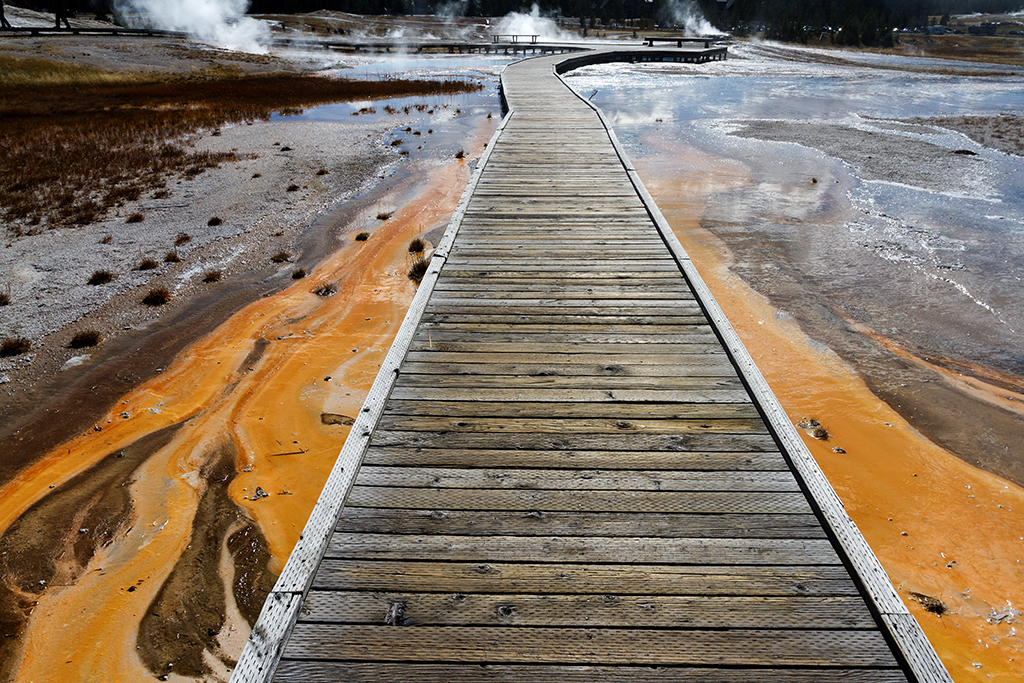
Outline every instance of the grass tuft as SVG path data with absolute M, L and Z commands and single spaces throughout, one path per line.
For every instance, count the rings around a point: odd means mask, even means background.
M 23 354 L 28 352 L 31 348 L 31 342 L 27 339 L 19 337 L 9 337 L 4 339 L 0 344 L 0 357 L 9 357 Z
M 191 241 L 192 238 L 187 233 L 181 233 L 176 237 L 174 244 L 175 247 L 182 246 Z
M 465 155 L 464 150 L 460 149 L 455 155 L 456 160 L 457 159 L 463 159 Z
M 296 280 L 304 278 L 306 275 L 306 270 L 303 268 L 300 268 L 293 270 L 291 277 Z
M 355 236 L 355 241 L 367 241 L 369 237 L 370 236 L 368 232 L 361 232 Z
M 112 235 L 107 234 L 98 242 L 101 244 L 108 244 L 112 243 L 113 240 Z
M 420 238 L 416 238 L 411 241 L 408 247 L 408 253 L 421 253 L 425 251 L 426 246 L 425 242 Z
M 154 307 L 163 305 L 169 302 L 172 297 L 170 293 L 166 288 L 162 287 L 151 289 L 142 300 L 143 304 Z
M 164 261 L 168 263 L 177 263 L 181 262 L 181 258 L 176 251 L 170 251 L 164 256 Z
M 809 433 L 813 438 L 821 440 L 829 440 L 831 437 L 831 435 L 827 428 L 821 425 L 817 425 L 812 428 Z
M 286 191 L 290 192 L 294 192 L 299 190 L 300 188 L 297 184 L 292 184 L 288 186 Z
M 211 217 L 207 223 L 208 226 L 213 227 L 221 225 L 223 222 L 221 218 L 217 217 Z
M 380 212 L 376 215 L 376 219 L 382 221 L 386 221 L 392 217 L 393 213 L 389 212 Z
M 202 279 L 203 283 L 214 283 L 220 281 L 223 277 L 222 271 L 218 270 L 211 270 L 204 273 Z
M 331 296 L 337 293 L 337 286 L 332 283 L 325 283 L 312 290 L 314 294 L 324 297 Z
M 142 213 L 133 213 L 127 218 L 126 223 L 139 223 L 144 221 L 145 217 Z
M 417 257 L 413 262 L 408 273 L 409 279 L 416 283 L 420 283 L 427 272 L 430 263 L 429 259 L 421 257 Z
M 113 280 L 116 276 L 108 270 L 95 270 L 87 282 L 87 284 L 96 286 L 108 283 Z
M 324 168 L 320 168 L 316 173 L 317 176 L 321 176 L 329 174 L 328 170 Z
M 275 263 L 282 263 L 286 262 L 291 258 L 291 254 L 287 252 L 281 251 L 271 256 L 271 260 Z
M 156 269 L 158 265 L 156 261 L 150 258 L 144 258 L 135 269 L 141 271 Z
M 9 293 L 5 292 L 0 292 L 0 306 L 5 306 L 10 304 L 11 300 Z
M 95 330 L 79 331 L 70 341 L 68 346 L 75 349 L 91 347 L 98 345 L 102 339 L 101 334 Z

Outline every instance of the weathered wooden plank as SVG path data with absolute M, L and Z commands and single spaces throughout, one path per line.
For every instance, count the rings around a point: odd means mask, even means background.
M 539 296 L 534 292 L 527 291 L 521 292 L 509 291 L 503 294 L 485 291 L 474 294 L 463 290 L 438 290 L 432 298 L 433 305 L 443 304 L 462 306 L 498 305 L 544 307 L 556 307 L 560 306 L 623 309 L 628 307 L 636 311 L 659 308 L 675 308 L 683 311 L 695 300 L 692 295 L 682 296 L 675 292 L 662 293 L 642 291 L 631 293 L 631 297 L 625 299 L 620 296 L 602 296 L 599 291 L 593 292 L 573 291 L 555 292 L 547 296 Z
M 420 374 L 403 372 L 398 380 L 398 386 L 405 387 L 454 388 L 547 389 L 584 389 L 613 390 L 620 389 L 641 390 L 645 389 L 691 391 L 728 390 L 743 391 L 743 385 L 738 377 L 725 375 L 709 376 L 624 377 L 612 375 L 593 376 L 575 375 L 569 376 L 547 375 L 512 375 Z
M 590 365 L 579 363 L 490 363 L 407 362 L 402 366 L 402 373 L 409 374 L 482 375 L 555 376 L 570 377 L 574 376 L 597 377 L 627 377 L 631 378 L 650 377 L 666 378 L 673 377 L 736 377 L 736 371 L 725 356 L 695 355 L 691 363 L 676 365 L 665 364 L 655 365 L 624 364 L 608 363 L 604 365 Z
M 444 278 L 501 279 L 575 281 L 583 280 L 595 282 L 621 280 L 635 281 L 639 280 L 656 281 L 683 282 L 676 269 L 668 267 L 653 267 L 649 269 L 629 269 L 628 264 L 621 268 L 608 267 L 603 269 L 585 270 L 581 269 L 567 270 L 558 270 L 557 265 L 547 268 L 540 266 L 533 268 L 524 267 L 516 269 L 491 269 L 484 267 L 473 267 L 469 265 L 445 267 Z
M 610 491 L 575 491 L 476 489 L 420 489 L 355 486 L 346 502 L 346 506 L 400 509 L 566 512 L 584 511 L 593 512 L 727 514 L 809 514 L 811 509 L 802 494 L 788 493 L 742 492 Z
M 824 538 L 825 534 L 815 516 L 806 514 L 721 514 L 707 515 L 693 514 L 519 511 L 406 510 L 349 507 L 335 527 L 337 531 L 357 533 L 402 534 L 560 536 L 714 538 L 727 537 L 765 538 Z
M 552 388 L 513 388 L 509 389 L 491 388 L 442 388 L 397 386 L 392 392 L 391 396 L 398 399 L 417 400 L 540 402 L 581 402 L 596 403 L 600 402 L 659 403 L 741 403 L 750 402 L 749 394 L 742 390 L 720 389 L 663 390 L 651 389 L 646 390 L 612 389 L 604 390 L 581 388 L 570 389 Z M 462 346 L 448 342 L 443 345 L 433 344 L 440 350 L 461 350 Z M 487 350 L 494 351 L 511 346 L 487 345 Z M 430 349 L 430 344 L 420 344 L 419 349 Z M 539 350 L 550 351 L 549 344 Z
M 613 331 L 545 332 L 520 332 L 513 326 L 508 326 L 505 331 L 488 331 L 488 332 L 442 328 L 421 327 L 415 335 L 416 339 L 430 338 L 440 342 L 450 341 L 459 342 L 478 340 L 481 344 L 507 342 L 547 344 L 569 344 L 630 345 L 634 346 L 651 345 L 713 344 L 717 342 L 717 337 L 708 325 L 692 325 L 678 328 L 675 332 L 668 333 L 648 332 L 618 333 Z
M 565 315 L 570 319 L 578 317 L 595 317 L 612 316 L 669 319 L 678 316 L 690 317 L 703 314 L 694 300 L 680 300 L 670 307 L 661 306 L 647 307 L 636 305 L 595 307 L 591 306 L 543 306 L 521 305 L 517 302 L 497 302 L 491 303 L 476 301 L 463 305 L 451 305 L 436 301 L 432 301 L 428 309 L 429 315 L 520 315 L 542 317 Z
M 284 660 L 280 665 L 275 680 L 281 683 L 335 683 L 342 680 L 351 683 L 373 683 L 408 680 L 426 683 L 665 683 L 764 683 L 768 681 L 775 683 L 907 683 L 907 677 L 897 668 L 798 668 L 794 669 L 760 668 L 751 669 L 684 667 L 579 666 L 537 665 L 378 663 L 302 661 Z
M 512 432 L 486 433 L 427 432 L 376 430 L 370 443 L 375 446 L 401 446 L 405 447 L 506 449 L 547 450 L 692 451 L 776 451 L 777 445 L 769 434 L 710 434 L 704 433 L 672 434 L 586 434 L 555 434 Z
M 873 629 L 875 624 L 862 599 L 845 596 L 799 597 L 608 595 L 602 597 L 571 595 L 494 594 L 325 591 L 312 591 L 304 602 L 303 620 L 316 623 L 436 626 L 479 626 L 562 627 L 663 628 L 707 629 L 714 628 L 763 629 Z
M 695 353 L 657 354 L 643 353 L 632 353 L 625 349 L 616 354 L 592 353 L 571 353 L 567 352 L 542 354 L 519 351 L 499 353 L 477 352 L 447 352 L 438 350 L 410 351 L 406 357 L 406 362 L 464 363 L 468 364 L 487 363 L 526 363 L 549 364 L 561 366 L 577 364 L 584 365 L 601 364 L 609 373 L 618 374 L 617 367 L 627 371 L 640 367 L 651 367 L 700 364 L 705 359 L 716 364 L 727 357 L 720 347 L 707 346 L 699 348 Z M 661 372 L 656 368 L 653 372 Z
M 687 631 L 684 638 L 674 631 L 650 629 L 606 629 L 465 627 L 402 627 L 297 623 L 285 651 L 285 657 L 306 656 L 323 660 L 432 661 L 576 664 L 767 666 L 895 666 L 894 660 L 883 637 L 877 631 L 697 630 Z
M 511 333 L 518 334 L 535 334 L 538 339 L 550 338 L 554 335 L 568 335 L 581 332 L 588 337 L 611 335 L 632 335 L 642 339 L 648 335 L 663 335 L 658 338 L 673 337 L 678 334 L 688 335 L 691 329 L 703 333 L 710 333 L 711 328 L 704 318 L 695 318 L 685 323 L 667 324 L 659 321 L 637 324 L 617 324 L 606 321 L 595 321 L 591 323 L 567 322 L 534 324 L 520 321 L 504 321 L 496 323 L 443 321 L 423 321 L 419 329 L 431 332 L 444 332 L 454 335 L 461 332 L 500 335 Z
M 487 562 L 483 563 L 340 559 L 326 558 L 314 580 L 313 588 L 319 590 L 417 591 L 471 593 L 529 592 L 533 594 L 628 595 L 645 595 L 856 596 L 860 594 L 845 568 L 838 565 L 808 566 L 709 566 L 652 565 L 613 563 L 600 565 L 551 563 L 547 564 Z
M 579 418 L 615 420 L 616 430 L 631 429 L 631 424 L 617 424 L 622 420 L 689 420 L 701 418 L 737 418 L 752 419 L 760 417 L 754 404 L 735 403 L 721 404 L 686 404 L 678 403 L 656 404 L 591 404 L 569 403 L 517 403 L 441 401 L 434 402 L 391 400 L 387 408 L 387 416 L 419 415 L 445 416 L 449 418 L 479 418 L 500 417 L 508 419 L 533 418 Z M 466 424 L 454 426 L 463 429 L 470 427 Z
M 378 426 L 382 429 L 400 431 L 499 433 L 602 434 L 619 434 L 628 432 L 654 434 L 718 433 L 728 434 L 745 433 L 768 433 L 760 417 L 745 418 L 723 417 L 718 414 L 718 405 L 711 404 L 706 414 L 685 418 L 674 418 L 642 420 L 617 418 L 607 419 L 577 418 L 523 418 L 481 417 L 471 418 L 430 415 L 385 415 Z
M 495 307 L 486 312 L 465 311 L 457 313 L 439 312 L 434 308 L 422 318 L 424 323 L 433 325 L 446 324 L 509 324 L 554 327 L 561 325 L 609 325 L 613 326 L 628 325 L 653 325 L 657 326 L 676 325 L 707 324 L 706 318 L 698 311 L 683 315 L 663 315 L 653 318 L 641 314 L 625 315 L 610 315 L 600 314 L 582 315 L 567 311 L 560 315 L 550 312 L 542 314 L 526 314 L 505 312 L 499 307 Z
M 465 468 L 374 466 L 362 466 L 355 484 L 365 486 L 440 488 L 537 490 L 542 489 L 665 491 L 799 491 L 795 478 L 789 472 L 723 472 L 651 471 L 641 470 L 619 471 L 503 468 L 499 469 Z
M 638 312 L 649 300 L 693 301 L 692 294 L 683 282 L 665 284 L 651 280 L 609 281 L 598 282 L 591 280 L 560 281 L 550 280 L 550 287 L 544 287 L 545 279 L 525 278 L 516 279 L 497 277 L 485 278 L 463 278 L 449 281 L 438 292 L 438 297 L 448 298 L 472 296 L 478 298 L 490 298 L 503 302 L 510 299 L 535 298 L 545 296 L 555 300 L 583 299 L 616 300 L 618 306 L 631 306 Z
M 374 465 L 414 466 L 487 467 L 509 467 L 603 469 L 613 470 L 630 469 L 640 466 L 648 470 L 737 471 L 771 471 L 788 470 L 788 465 L 779 452 L 684 452 L 572 450 L 466 449 L 439 449 L 412 447 L 370 447 L 363 462 Z
M 487 258 L 482 257 L 470 258 L 456 253 L 446 261 L 446 275 L 464 270 L 481 270 L 496 274 L 549 272 L 556 273 L 555 279 L 563 277 L 569 272 L 585 277 L 598 278 L 614 273 L 629 273 L 639 278 L 660 279 L 658 273 L 667 272 L 672 273 L 671 279 L 677 279 L 681 282 L 685 282 L 678 270 L 675 261 L 666 255 L 649 257 L 644 259 L 603 259 L 598 255 L 587 252 L 582 252 L 572 258 L 555 258 L 550 255 L 541 259 L 516 258 L 513 254 L 507 254 L 508 258 L 493 254 Z
M 336 532 L 332 537 L 325 556 L 339 558 L 440 560 L 474 562 L 569 562 L 596 563 L 617 562 L 625 558 L 641 563 L 666 563 L 696 565 L 771 565 L 840 564 L 830 541 L 822 539 L 638 538 L 607 537 L 466 536 L 363 534 Z

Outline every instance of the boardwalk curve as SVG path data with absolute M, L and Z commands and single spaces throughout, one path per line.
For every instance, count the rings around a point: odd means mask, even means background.
M 947 673 L 815 463 L 637 176 L 601 113 L 561 82 L 566 56 L 530 59 L 508 67 L 502 77 L 503 98 L 510 110 L 487 148 L 314 511 L 248 642 L 232 681 L 367 681 L 402 675 L 420 681 L 950 681 Z

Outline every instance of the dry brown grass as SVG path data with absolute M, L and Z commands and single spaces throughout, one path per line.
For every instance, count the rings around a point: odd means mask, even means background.
M 102 339 L 102 335 L 97 330 L 87 330 L 75 334 L 73 338 L 69 342 L 68 346 L 75 349 L 91 347 L 98 345 Z
M 355 241 L 367 241 L 369 237 L 370 236 L 368 232 L 361 232 L 355 236 Z
M 220 226 L 223 222 L 221 218 L 217 217 L 211 217 L 206 224 L 210 227 Z
M 408 247 L 408 253 L 421 253 L 425 251 L 426 245 L 424 241 L 420 238 L 414 238 L 410 243 Z
M 160 306 L 169 302 L 172 297 L 170 292 L 165 288 L 162 287 L 151 289 L 142 300 L 142 303 L 149 306 Z
M 87 284 L 96 286 L 108 283 L 113 280 L 116 276 L 108 270 L 95 270 L 87 282 Z
M 430 260 L 422 257 L 417 257 L 413 262 L 408 273 L 408 278 L 418 284 L 428 271 Z
M 202 281 L 205 283 L 212 283 L 220 281 L 222 279 L 223 275 L 222 271 L 218 270 L 212 270 L 204 273 Z
M 154 82 L 153 77 L 115 75 L 36 60 L 18 60 L 0 59 L 0 150 L 0 205 L 11 233 L 33 232 L 44 220 L 50 225 L 82 225 L 101 219 L 112 208 L 140 198 L 144 193 L 165 186 L 169 177 L 191 178 L 221 163 L 239 158 L 233 153 L 196 152 L 187 147 L 188 137 L 201 131 L 218 129 L 225 124 L 268 119 L 274 111 L 339 101 L 464 92 L 479 89 L 479 84 L 456 81 L 415 81 L 407 80 L 359 81 L 286 75 L 214 80 Z
M 271 261 L 275 263 L 283 263 L 289 261 L 291 257 L 291 254 L 287 252 L 281 251 L 271 256 Z
M 8 357 L 27 353 L 31 348 L 31 343 L 28 339 L 22 338 L 13 338 L 9 337 L 0 342 L 0 357 Z

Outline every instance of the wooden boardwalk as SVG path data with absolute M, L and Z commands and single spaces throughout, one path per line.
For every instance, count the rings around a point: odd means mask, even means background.
M 884 682 L 950 680 L 874 560 L 818 476 L 788 422 L 765 399 L 717 306 L 685 270 L 690 266 L 595 110 L 570 92 L 552 70 L 557 56 L 510 65 L 502 82 L 510 110 L 445 239 L 458 238 L 440 247 L 405 327 L 335 469 L 355 485 L 331 483 L 268 604 L 233 680 L 280 681 L 677 681 Z

